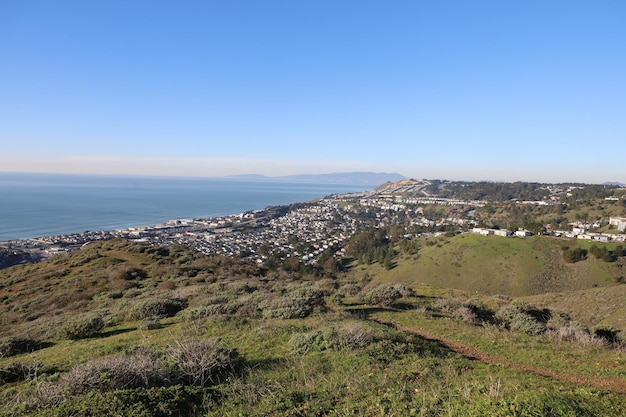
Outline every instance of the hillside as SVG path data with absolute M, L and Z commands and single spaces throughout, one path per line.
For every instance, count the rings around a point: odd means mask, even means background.
M 626 411 L 626 383 L 621 342 L 610 331 L 586 329 L 562 313 L 580 293 L 544 294 L 519 300 L 477 292 L 479 265 L 499 253 L 503 259 L 487 272 L 489 291 L 500 277 L 508 280 L 507 288 L 522 292 L 532 288 L 523 278 L 541 272 L 552 259 L 549 250 L 558 243 L 547 240 L 503 240 L 466 235 L 437 241 L 423 247 L 416 256 L 402 255 L 396 267 L 384 273 L 377 263 L 354 267 L 346 274 L 329 274 L 320 269 L 294 273 L 288 263 L 270 268 L 245 263 L 235 258 L 203 255 L 184 246 L 156 247 L 117 239 L 88 245 L 83 249 L 36 264 L 13 266 L 0 272 L 0 416 L 239 416 L 317 416 L 444 415 L 473 416 L 496 415 L 506 408 L 512 416 L 571 416 L 620 415 Z M 623 313 L 618 302 L 607 303 L 602 298 L 612 294 L 617 301 L 626 287 L 598 281 L 605 287 L 591 288 L 577 305 L 580 310 L 592 311 L 612 322 Z M 457 284 L 444 289 L 444 271 L 437 276 L 438 285 L 426 285 L 399 275 L 393 284 L 393 274 L 408 274 L 414 267 L 435 274 L 436 262 L 443 268 L 445 259 L 452 259 L 470 272 L 448 281 Z M 471 291 L 456 289 L 464 278 Z M 597 268 L 595 261 L 588 261 L 581 269 Z M 579 286 L 594 285 L 595 281 L 580 280 Z M 504 274 L 508 268 L 521 268 L 515 273 Z
M 601 286 L 613 286 L 618 278 L 623 272 L 618 263 L 607 263 L 592 259 L 574 264 L 566 264 L 563 259 L 561 246 L 567 243 L 559 239 L 547 237 L 532 237 L 524 239 L 469 234 L 429 239 L 420 249 L 418 255 L 402 255 L 397 259 L 395 267 L 389 271 L 375 265 L 371 268 L 357 267 L 352 272 L 354 279 L 367 273 L 373 279 L 385 282 L 397 282 L 432 285 L 492 295 L 499 294 L 516 297 L 553 292 L 580 290 Z

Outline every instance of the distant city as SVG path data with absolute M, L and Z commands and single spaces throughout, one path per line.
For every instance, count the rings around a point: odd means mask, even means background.
M 27 260 L 39 259 L 74 250 L 90 242 L 119 238 L 165 246 L 177 244 L 189 246 L 207 254 L 212 254 L 242 257 L 252 262 L 263 263 L 274 256 L 283 260 L 289 257 L 296 257 L 305 264 L 315 264 L 321 255 L 328 252 L 340 259 L 345 253 L 344 242 L 360 231 L 370 228 L 400 227 L 404 237 L 410 239 L 448 234 L 469 233 L 500 236 L 525 237 L 538 234 L 592 240 L 600 242 L 625 242 L 626 217 L 613 217 L 594 219 L 580 219 L 569 223 L 563 229 L 549 223 L 529 231 L 521 227 L 513 230 L 497 226 L 490 228 L 476 212 L 494 201 L 444 197 L 432 194 L 433 187 L 445 188 L 445 183 L 438 184 L 425 180 L 403 180 L 392 183 L 387 183 L 371 191 L 359 193 L 331 195 L 317 200 L 212 218 L 174 219 L 162 224 L 114 230 L 94 231 L 73 234 L 14 240 L 2 243 L 4 248 L 28 254 Z M 517 200 L 511 203 L 521 207 L 545 207 L 563 205 L 562 199 L 585 187 L 579 186 L 545 186 L 540 189 L 542 200 Z M 618 197 L 610 193 L 603 199 L 608 203 L 620 202 L 624 196 Z

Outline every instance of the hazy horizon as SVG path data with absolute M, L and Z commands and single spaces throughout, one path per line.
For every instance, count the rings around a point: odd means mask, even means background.
M 401 1 L 386 4 L 367 2 L 187 2 L 183 5 L 148 2 L 79 2 L 64 0 L 57 2 L 13 2 L 0 5 L 0 78 L 4 81 L 0 102 L 0 171 L 199 177 L 256 174 L 275 176 L 337 172 L 397 172 L 407 177 L 473 181 L 505 181 L 602 183 L 609 181 L 626 182 L 626 166 L 618 160 L 626 135 L 626 31 L 622 30 L 626 3 L 615 1 L 585 3 L 528 1 L 523 3 L 445 1 L 436 3 Z

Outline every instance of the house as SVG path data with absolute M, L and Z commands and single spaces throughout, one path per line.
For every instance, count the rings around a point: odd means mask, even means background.
M 626 218 L 620 217 L 611 217 L 609 220 L 609 225 L 614 226 L 618 229 L 616 230 L 622 231 L 622 232 L 626 231 Z
M 478 234 L 483 236 L 487 236 L 493 234 L 493 230 L 484 228 L 473 228 L 471 233 Z

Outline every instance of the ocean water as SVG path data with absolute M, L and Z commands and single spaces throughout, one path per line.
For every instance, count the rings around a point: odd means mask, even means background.
M 235 214 L 250 210 L 258 210 L 269 206 L 303 202 L 333 194 L 363 191 L 371 189 L 372 185 L 299 183 L 202 178 L 166 178 L 45 174 L 0 173 L 0 241 L 56 235 L 160 224 L 171 219 L 203 218 Z

